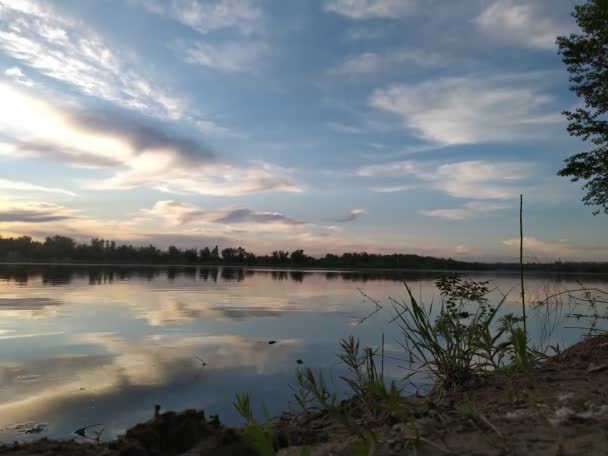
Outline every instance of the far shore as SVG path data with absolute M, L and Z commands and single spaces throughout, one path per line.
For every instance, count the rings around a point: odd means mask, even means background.
M 489 274 L 503 274 L 508 275 L 515 274 L 519 275 L 519 265 L 507 264 L 502 268 L 491 263 L 479 263 L 488 266 L 483 268 L 455 269 L 389 268 L 367 268 L 363 267 L 349 268 L 314 267 L 293 265 L 277 266 L 261 266 L 241 264 L 225 264 L 173 263 L 148 263 L 86 262 L 64 261 L 0 261 L 0 266 L 58 266 L 89 267 L 106 267 L 155 268 L 237 268 L 262 271 L 292 271 L 315 272 L 346 272 L 363 273 L 367 272 L 390 273 L 441 273 L 464 274 L 474 273 Z M 597 272 L 579 271 L 563 271 L 549 268 L 553 264 L 525 263 L 524 267 L 526 274 L 539 275 L 567 275 L 571 276 L 586 275 L 592 275 L 601 276 L 608 275 L 608 263 L 580 263 L 587 265 L 595 265 L 606 267 L 606 271 Z M 564 263 L 567 264 L 579 264 L 577 263 Z M 543 266 L 548 267 L 543 270 Z

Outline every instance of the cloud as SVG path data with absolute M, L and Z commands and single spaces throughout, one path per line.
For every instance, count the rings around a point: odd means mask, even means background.
M 5 70 L 4 75 L 16 82 L 23 85 L 30 87 L 34 85 L 34 82 L 30 79 L 26 77 L 21 68 L 17 67 L 12 67 Z
M 199 119 L 195 121 L 196 127 L 204 134 L 208 136 L 228 138 L 238 139 L 242 139 L 248 137 L 244 134 L 238 133 L 229 128 L 222 126 L 218 125 L 214 122 L 209 120 Z
M 181 117 L 185 109 L 182 102 L 151 83 L 146 77 L 135 70 L 137 62 L 123 62 L 102 39 L 80 22 L 71 20 L 48 5 L 34 0 L 24 0 L 20 1 L 0 0 L 0 21 L 3 25 L 0 29 L 0 49 L 13 58 L 49 77 L 71 85 L 83 93 L 115 103 L 123 107 L 162 117 L 177 118 Z
M 244 208 L 227 210 L 225 214 L 214 220 L 215 223 L 223 223 L 227 224 L 251 222 L 259 224 L 272 224 L 277 223 L 291 225 L 296 225 L 301 223 L 282 214 L 277 212 L 259 212 Z
M 189 223 L 222 224 L 236 224 L 249 223 L 262 225 L 269 224 L 297 225 L 302 223 L 277 212 L 261 212 L 246 208 L 230 208 L 213 211 L 206 211 L 192 204 L 170 200 L 163 200 L 156 202 L 152 209 L 142 211 L 144 214 L 161 217 L 172 223 L 180 225 Z
M 3 101 L 0 111 L 0 127 L 9 140 L 0 145 L 0 154 L 21 158 L 40 157 L 61 161 L 72 165 L 102 168 L 115 171 L 111 177 L 89 181 L 86 185 L 92 189 L 131 189 L 141 187 L 173 192 L 196 193 L 220 196 L 230 196 L 269 191 L 300 191 L 287 170 L 271 164 L 257 162 L 241 165 L 222 161 L 216 153 L 201 143 L 193 140 L 172 136 L 159 129 L 133 117 L 117 111 L 80 111 L 44 100 L 32 93 L 0 83 L 0 97 Z
M 466 203 L 462 208 L 446 209 L 422 210 L 419 212 L 425 216 L 443 218 L 450 220 L 461 220 L 485 214 L 510 207 L 511 206 L 506 205 L 482 202 L 477 201 Z
M 266 163 L 253 163 L 247 167 L 224 163 L 203 163 L 190 168 L 178 163 L 173 163 L 162 153 L 143 154 L 140 158 L 129 163 L 130 170 L 117 173 L 110 178 L 89 182 L 88 187 L 93 190 L 127 190 L 137 188 L 150 188 L 169 193 L 195 193 L 214 196 L 234 197 L 247 194 L 279 191 L 290 192 L 301 192 L 302 188 L 295 183 L 286 169 Z
M 471 160 L 437 165 L 408 161 L 401 161 L 363 167 L 357 172 L 362 177 L 403 177 L 414 178 L 422 185 L 458 198 L 481 199 L 510 199 L 522 191 L 522 181 L 531 174 L 531 164 L 524 162 L 490 162 L 482 160 Z
M 417 186 L 415 185 L 397 185 L 395 186 L 386 186 L 374 187 L 370 188 L 370 191 L 380 193 L 392 193 L 405 191 L 417 188 Z
M 488 5 L 475 20 L 476 25 L 487 35 L 497 40 L 522 45 L 527 47 L 548 50 L 556 50 L 555 40 L 558 35 L 566 35 L 573 31 L 573 26 L 565 23 L 558 23 L 551 18 L 550 14 L 553 4 L 548 4 L 546 8 L 542 9 L 542 2 L 533 2 L 517 0 L 497 0 Z
M 58 193 L 73 196 L 77 195 L 73 192 L 59 188 L 48 187 L 42 186 L 20 181 L 9 180 L 0 178 L 0 190 L 14 190 L 28 192 Z
M 123 337 L 119 334 L 98 332 L 82 332 L 66 336 L 72 345 L 89 347 L 100 355 L 67 355 L 32 361 L 24 360 L 14 364 L 0 366 L 0 376 L 7 381 L 5 392 L 11 399 L 0 404 L 0 414 L 11 417 L 12 422 L 24 422 L 32 418 L 32 404 L 36 404 L 36 417 L 45 422 L 55 417 L 63 417 L 52 422 L 60 429 L 70 429 L 70 425 L 93 401 L 105 404 L 96 411 L 96 417 L 105 422 L 111 421 L 110 416 L 124 404 L 124 398 L 142 389 L 152 395 L 185 395 L 184 404 L 188 402 L 188 392 L 199 386 L 203 377 L 209 376 L 216 386 L 205 393 L 204 402 L 217 400 L 217 390 L 223 388 L 228 396 L 233 387 L 229 382 L 243 381 L 258 382 L 263 387 L 265 374 L 271 378 L 291 372 L 295 354 L 302 351 L 300 340 L 286 338 L 281 340 L 281 349 L 257 343 L 255 339 L 236 336 L 218 336 L 187 333 Z M 131 409 L 143 414 L 145 409 L 135 400 Z M 193 355 L 202 358 L 208 364 L 202 373 L 200 363 Z M 29 377 L 38 380 L 28 385 L 19 382 Z M 201 392 L 192 393 L 200 398 Z M 87 391 L 81 391 L 84 384 Z
M 555 260 L 559 258 L 573 260 L 604 261 L 608 252 L 608 246 L 598 245 L 583 244 L 571 241 L 567 239 L 551 240 L 546 240 L 531 236 L 527 236 L 523 238 L 524 254 L 529 260 L 536 261 L 548 261 L 545 259 Z M 519 249 L 520 243 L 519 237 L 502 241 L 504 245 L 514 249 Z M 542 258 L 537 258 L 538 254 Z
M 14 318 L 27 320 L 36 319 L 46 319 L 54 317 L 57 313 L 59 307 L 64 303 L 55 299 L 40 297 L 27 297 L 23 298 L 0 298 L 0 316 L 5 319 Z M 9 330 L 7 335 L 1 333 L 0 338 L 4 340 L 9 339 L 50 335 L 49 333 L 27 334 L 23 334 L 19 331 Z
M 263 23 L 263 12 L 257 1 L 253 0 L 207 0 L 203 1 L 195 0 L 129 0 L 134 4 L 139 4 L 150 13 L 167 16 L 203 34 L 226 29 L 235 29 L 246 35 L 259 31 Z
M 362 209 L 355 208 L 350 210 L 347 215 L 333 219 L 332 221 L 334 222 L 341 223 L 345 223 L 353 221 L 357 219 L 366 213 L 366 211 Z
M 382 18 L 388 18 L 393 19 L 407 16 L 413 12 L 415 4 L 415 0 L 327 0 L 323 7 L 325 11 L 341 15 L 353 20 L 362 20 Z
M 199 41 L 186 42 L 182 41 L 177 43 L 173 46 L 185 62 L 192 64 L 203 66 L 216 70 L 231 73 L 252 73 L 256 70 L 259 60 L 266 54 L 267 50 L 266 46 L 262 44 L 254 42 L 227 42 L 219 44 L 215 44 Z
M 415 174 L 418 170 L 418 166 L 416 162 L 412 161 L 398 161 L 394 162 L 391 162 L 380 164 L 364 166 L 358 170 L 358 175 L 365 177 L 383 177 L 400 176 L 408 174 Z
M 73 212 L 62 206 L 50 203 L 25 202 L 23 203 L 11 203 L 0 205 L 0 222 L 6 223 L 23 222 L 36 224 L 70 219 L 73 218 Z
M 422 179 L 430 182 L 435 189 L 443 191 L 451 196 L 462 198 L 483 199 L 508 199 L 514 197 L 518 192 L 517 183 L 530 175 L 530 167 L 527 163 L 511 162 L 498 163 L 479 160 L 474 160 L 440 165 L 429 174 L 421 175 Z
M 13 155 L 49 155 L 70 163 L 94 166 L 115 166 L 125 164 L 150 151 L 160 151 L 169 158 L 173 158 L 177 161 L 193 162 L 203 160 L 212 160 L 215 154 L 202 146 L 192 141 L 173 138 L 155 128 L 147 126 L 134 118 L 126 116 L 117 111 L 112 112 L 75 110 L 43 99 L 36 94 L 22 90 L 0 83 L 0 94 L 7 104 L 0 109 L 0 125 L 9 137 L 13 137 Z M 4 154 L 11 154 L 10 149 L 6 143 Z
M 361 134 L 366 133 L 366 130 L 362 128 L 354 126 L 344 124 L 339 122 L 330 121 L 325 124 L 328 128 L 338 133 L 349 134 Z
M 385 76 L 395 70 L 403 67 L 407 65 L 409 69 L 413 66 L 424 68 L 430 68 L 445 65 L 450 61 L 439 53 L 407 49 L 390 49 L 382 52 L 366 52 L 346 57 L 339 65 L 329 71 L 329 75 L 340 78 L 340 80 L 345 78 L 353 80 L 379 75 Z
M 494 77 L 487 77 L 475 75 L 434 79 L 411 85 L 397 84 L 384 89 L 376 90 L 369 99 L 369 105 L 373 108 L 393 114 L 401 118 L 405 127 L 421 139 L 437 145 L 449 145 L 491 143 L 543 137 L 548 135 L 548 126 L 563 122 L 553 107 L 554 99 L 543 90 L 540 76 L 535 73 Z

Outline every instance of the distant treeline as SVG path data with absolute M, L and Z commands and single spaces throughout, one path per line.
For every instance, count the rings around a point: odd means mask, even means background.
M 269 255 L 257 255 L 240 247 L 219 249 L 218 246 L 210 247 L 183 249 L 172 246 L 165 250 L 150 245 L 146 246 L 118 245 L 113 241 L 95 238 L 88 244 L 79 243 L 68 237 L 58 235 L 46 238 L 44 242 L 36 241 L 27 236 L 12 238 L 0 237 L 0 262 L 47 262 L 110 263 L 213 265 L 230 265 L 280 267 L 347 268 L 446 270 L 516 270 L 520 267 L 517 263 L 491 263 L 469 262 L 409 254 L 391 254 L 385 255 L 363 252 L 338 255 L 330 254 L 317 258 L 305 254 L 303 250 L 295 250 L 291 252 L 280 250 L 274 251 Z M 608 272 L 608 263 L 570 263 L 558 261 L 553 263 L 529 263 L 525 265 L 528 271 L 583 272 Z

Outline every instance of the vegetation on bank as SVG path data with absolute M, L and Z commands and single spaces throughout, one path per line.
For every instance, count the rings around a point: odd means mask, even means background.
M 339 378 L 350 388 L 351 398 L 341 402 L 329 388 L 322 371 L 315 371 L 310 368 L 298 369 L 295 376 L 294 401 L 304 414 L 314 411 L 320 413 L 351 436 L 350 455 L 374 455 L 380 440 L 371 428 L 379 423 L 406 423 L 432 412 L 433 408 L 455 389 L 476 384 L 486 375 L 501 372 L 528 372 L 549 357 L 545 351 L 532 347 L 524 330 L 523 317 L 498 313 L 506 295 L 495 306 L 490 303 L 488 297 L 493 290 L 489 288 L 489 282 L 470 281 L 457 276 L 447 276 L 435 281 L 441 297 L 439 308 L 418 302 L 406 283 L 407 301 L 391 300 L 394 317 L 391 323 L 399 325 L 404 358 L 409 360 L 401 382 L 387 384 L 384 375 L 384 347 L 360 347 L 359 341 L 352 337 L 342 341 L 338 358 L 348 374 Z M 268 416 L 264 423 L 257 421 L 252 411 L 251 398 L 247 393 L 236 395 L 235 407 L 245 421 L 244 436 L 260 456 L 273 456 L 280 448 L 289 444 L 289 436 L 281 435 Z M 402 394 L 403 389 L 413 377 L 428 379 L 433 385 L 422 406 L 412 407 L 411 398 Z M 421 439 L 413 438 L 406 445 L 420 445 Z
M 161 264 L 277 267 L 383 269 L 437 270 L 454 271 L 476 270 L 481 271 L 501 270 L 516 271 L 520 269 L 519 263 L 493 263 L 471 262 L 411 254 L 376 254 L 364 252 L 351 252 L 340 255 L 329 254 L 319 257 L 308 256 L 303 250 L 286 251 L 280 250 L 274 251 L 269 255 L 257 255 L 241 247 L 221 249 L 217 246 L 199 248 L 182 249 L 172 246 L 164 250 L 152 245 L 143 246 L 119 245 L 113 241 L 94 238 L 88 243 L 77 243 L 74 239 L 58 235 L 46 238 L 43 242 L 33 240 L 30 236 L 12 237 L 0 237 L 0 262 L 37 262 L 123 264 Z M 531 271 L 581 273 L 608 273 L 608 262 L 567 262 L 557 261 L 552 263 L 534 262 L 526 264 L 526 270 Z

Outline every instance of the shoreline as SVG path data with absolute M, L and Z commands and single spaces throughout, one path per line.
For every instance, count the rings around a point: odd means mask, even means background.
M 102 263 L 80 262 L 51 262 L 22 261 L 18 262 L 0 262 L 0 266 L 11 266 L 88 267 L 99 268 L 103 267 L 124 268 L 147 268 L 154 269 L 177 268 L 237 268 L 255 271 L 285 271 L 318 273 L 331 272 L 358 273 L 434 273 L 444 273 L 467 274 L 478 273 L 482 274 L 519 275 L 519 269 L 428 269 L 394 268 L 327 268 L 296 266 L 261 266 L 237 264 L 156 263 Z M 554 275 L 577 276 L 608 276 L 608 272 L 587 272 L 563 271 L 546 269 L 525 270 L 527 275 Z M 524 267 L 536 264 L 534 263 L 524 264 Z

